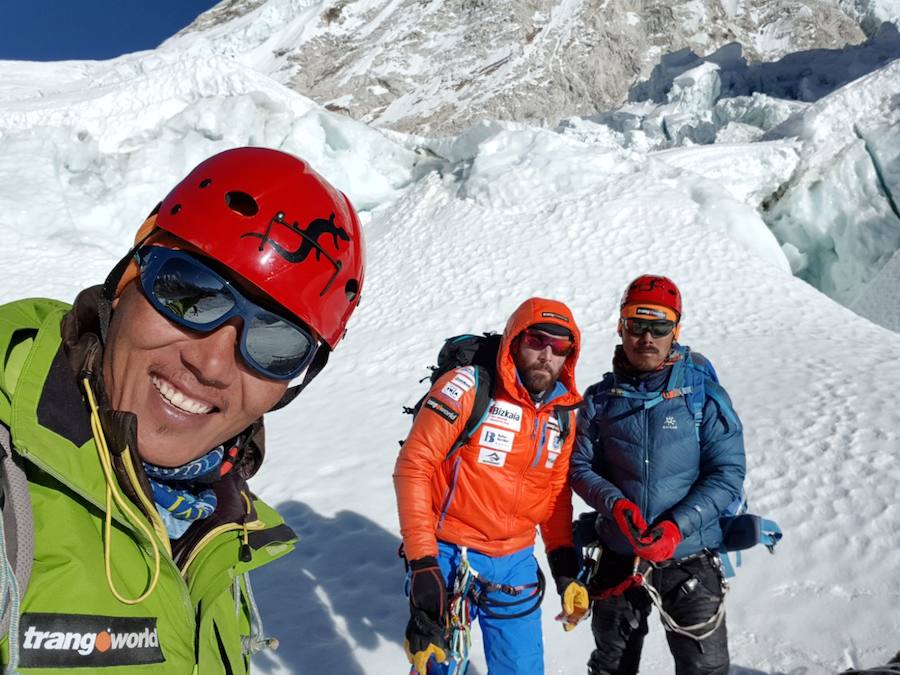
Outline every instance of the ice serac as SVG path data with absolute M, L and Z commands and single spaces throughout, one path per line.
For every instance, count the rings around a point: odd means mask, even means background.
M 778 238 L 789 250 L 794 272 L 843 304 L 852 306 L 900 247 L 900 212 L 897 205 L 900 192 L 900 100 L 896 84 L 900 78 L 900 59 L 825 97 L 771 132 L 770 137 L 786 134 L 799 137 L 800 162 L 793 177 L 770 202 L 764 216 Z
M 662 56 L 683 50 L 706 55 L 731 42 L 740 43 L 750 61 L 773 61 L 789 53 L 861 42 L 865 36 L 859 25 L 862 9 L 849 18 L 837 0 L 759 0 L 752 3 L 709 0 L 642 2 L 635 0 L 450 0 L 360 0 L 352 3 L 345 0 L 233 0 L 219 4 L 162 46 L 167 49 L 188 43 L 235 59 L 336 110 L 376 126 L 432 135 L 456 134 L 478 119 L 502 119 L 554 124 L 564 116 L 587 115 L 622 103 L 635 79 L 645 79 Z

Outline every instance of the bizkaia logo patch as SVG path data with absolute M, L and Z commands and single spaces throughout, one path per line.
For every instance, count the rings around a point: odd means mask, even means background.
M 90 615 L 40 613 L 27 613 L 22 616 L 19 630 L 20 656 L 20 666 L 28 668 L 70 668 L 118 666 L 163 663 L 165 659 L 159 644 L 156 618 L 114 617 Z
M 514 431 L 519 431 L 521 427 L 522 417 L 522 407 L 517 405 L 499 401 L 492 401 L 489 407 L 486 422 L 498 426 Z

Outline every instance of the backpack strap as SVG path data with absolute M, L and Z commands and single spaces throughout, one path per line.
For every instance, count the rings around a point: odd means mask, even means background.
M 20 465 L 21 461 L 12 449 L 9 431 L 5 425 L 0 424 L 0 494 L 2 513 L 0 520 L 0 582 L 0 638 L 8 634 L 9 658 L 9 672 L 15 672 L 18 660 L 18 640 L 21 601 L 28 587 L 30 579 L 34 554 L 34 529 L 30 497 L 26 475 Z
M 672 365 L 665 389 L 661 391 L 643 392 L 613 386 L 609 386 L 607 390 L 610 396 L 615 396 L 642 401 L 642 409 L 649 410 L 665 400 L 680 397 L 686 397 L 694 391 L 694 387 L 685 384 L 685 357 L 677 361 Z M 608 372 L 604 378 L 604 382 L 608 381 L 612 384 L 614 376 Z M 702 419 L 702 405 L 700 411 Z
M 567 437 L 571 430 L 570 417 L 571 408 L 565 407 L 556 407 L 554 411 L 560 431 L 560 445 L 564 444 Z
M 464 428 L 445 456 L 445 461 L 453 456 L 468 440 L 485 419 L 490 405 L 492 389 L 492 380 L 490 371 L 482 366 L 474 366 L 474 377 L 476 385 L 476 392 L 472 408 Z

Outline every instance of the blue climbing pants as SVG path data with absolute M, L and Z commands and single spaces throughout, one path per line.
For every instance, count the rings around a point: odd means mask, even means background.
M 471 618 L 479 622 L 483 638 L 484 651 L 489 675 L 544 675 L 541 615 L 539 606 L 524 616 L 513 618 L 503 618 L 524 612 L 534 607 L 538 601 L 537 589 L 533 585 L 537 583 L 539 576 L 538 564 L 533 554 L 533 546 L 502 557 L 491 557 L 470 549 L 466 552 L 470 566 L 483 580 L 511 587 L 528 586 L 517 595 L 500 590 L 488 591 L 486 597 L 488 602 L 477 605 L 471 602 Z M 438 561 L 446 581 L 448 592 L 452 589 L 461 560 L 461 548 L 453 544 L 439 542 Z M 450 666 L 432 664 L 428 674 L 444 675 L 450 671 Z M 498 603 L 515 603 L 506 605 Z

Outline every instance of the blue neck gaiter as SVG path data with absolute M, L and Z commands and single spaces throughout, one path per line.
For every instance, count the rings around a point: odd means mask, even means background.
M 193 522 L 207 518 L 213 513 L 217 505 L 217 499 L 211 484 L 220 478 L 220 470 L 224 455 L 224 447 L 220 446 L 180 467 L 162 467 L 144 462 L 143 467 L 151 485 L 155 504 L 171 539 L 180 538 Z

